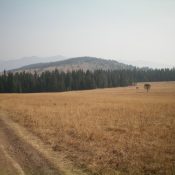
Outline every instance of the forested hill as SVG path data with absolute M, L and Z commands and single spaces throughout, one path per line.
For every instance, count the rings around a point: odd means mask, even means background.
M 18 69 L 12 70 L 15 72 L 20 72 L 24 71 L 31 72 L 31 73 L 35 71 L 38 73 L 39 73 L 49 70 L 47 71 L 52 71 L 56 69 L 57 69 L 64 72 L 75 70 L 80 70 L 80 69 L 84 71 L 91 70 L 89 71 L 100 70 L 118 70 L 127 69 L 131 70 L 135 68 L 134 66 L 128 65 L 121 63 L 118 62 L 114 60 L 107 60 L 94 57 L 75 57 L 77 58 L 73 58 L 55 62 L 45 63 L 41 63 L 24 66 Z
M 140 69 L 133 66 L 123 64 L 113 60 L 107 60 L 91 57 L 80 57 L 78 58 L 74 58 L 62 61 L 55 62 L 49 63 L 35 64 L 23 67 L 17 70 L 1 73 L 0 78 L 0 92 L 4 93 L 5 92 L 54 92 L 76 90 L 81 90 L 99 88 L 126 86 L 134 84 L 137 82 L 158 81 L 175 81 L 175 69 L 154 69 L 144 68 Z

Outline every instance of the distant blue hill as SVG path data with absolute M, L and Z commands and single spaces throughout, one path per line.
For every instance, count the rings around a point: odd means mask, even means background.
M 20 67 L 22 67 L 26 65 L 34 64 L 39 63 L 58 61 L 65 59 L 66 59 L 66 57 L 59 55 L 55 56 L 49 57 L 38 57 L 34 56 L 30 57 L 26 57 L 19 59 L 13 60 L 9 60 L 5 61 L 4 59 L 4 61 L 0 60 L 0 72 L 4 70 L 7 70 L 16 69 Z

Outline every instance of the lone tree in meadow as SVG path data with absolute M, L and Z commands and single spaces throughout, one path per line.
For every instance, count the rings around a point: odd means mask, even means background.
M 144 84 L 144 89 L 148 90 L 146 91 L 148 92 L 151 88 L 151 84 Z

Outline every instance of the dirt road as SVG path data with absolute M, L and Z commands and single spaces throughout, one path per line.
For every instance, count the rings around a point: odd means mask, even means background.
M 8 118 L 7 114 L 0 112 L 0 175 L 63 175 L 61 174 L 68 175 L 75 175 L 86 174 L 73 167 L 69 162 L 64 160 L 62 155 L 55 152 L 48 146 L 43 144 L 42 141 L 24 128 Z
M 16 132 L 11 128 L 9 126 L 10 123 L 7 125 L 5 121 L 5 116 L 2 120 L 2 116 L 1 115 L 0 122 L 0 174 L 7 174 L 12 175 L 10 174 L 26 175 L 30 175 L 34 174 L 39 175 L 50 174 L 57 175 L 61 174 L 58 171 L 46 158 L 28 143 L 18 136 Z

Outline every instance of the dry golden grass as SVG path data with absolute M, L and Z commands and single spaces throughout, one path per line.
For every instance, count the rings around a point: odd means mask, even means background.
M 40 137 L 46 144 L 50 144 L 54 151 L 61 151 L 71 160 L 75 163 L 75 165 L 88 170 L 92 173 L 97 174 L 108 174 L 106 175 L 119 174 L 171 174 L 175 173 L 175 82 L 164 82 L 160 83 L 151 83 L 152 87 L 150 92 L 146 93 L 143 88 L 143 84 L 139 84 L 139 90 L 134 87 L 104 89 L 59 93 L 14 94 L 0 94 L 0 110 L 8 111 L 13 120 L 26 127 Z

